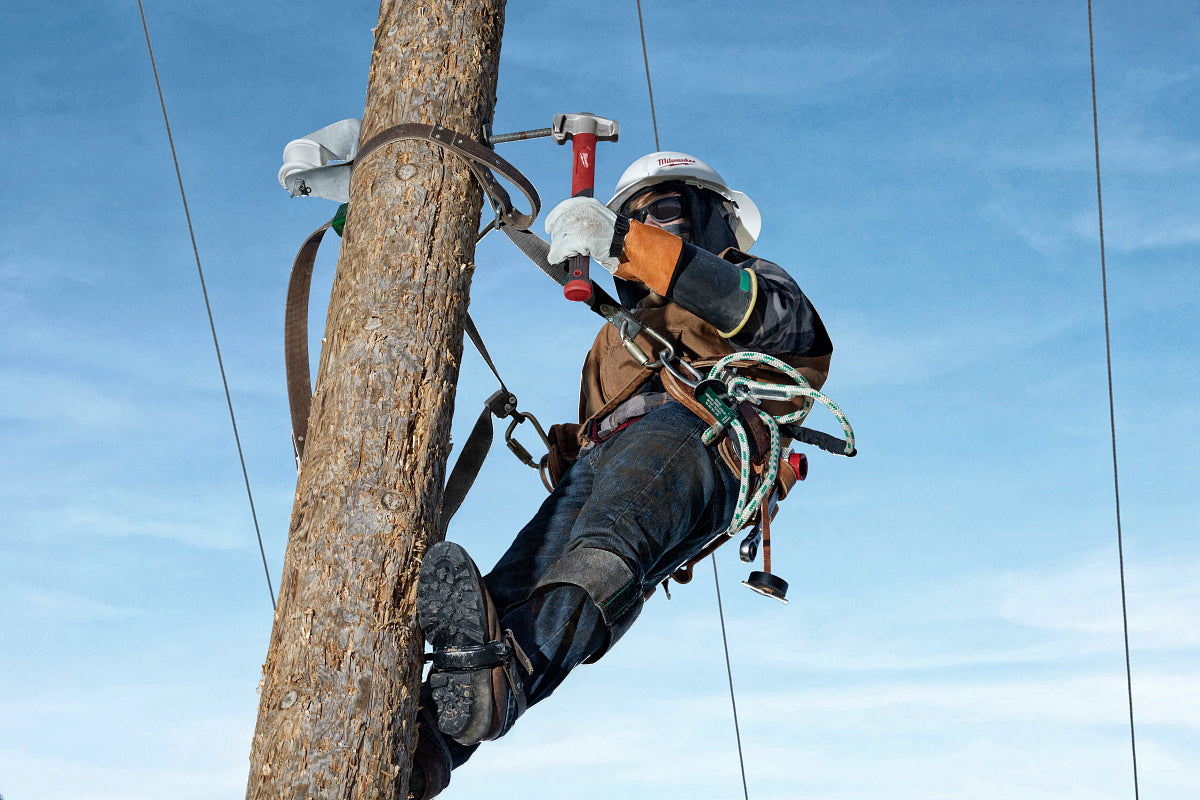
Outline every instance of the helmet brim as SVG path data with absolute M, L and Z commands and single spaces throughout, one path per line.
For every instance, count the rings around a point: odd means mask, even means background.
M 757 239 L 761 229 L 761 214 L 756 204 L 744 193 L 716 183 L 689 176 L 675 175 L 663 175 L 637 182 L 614 196 L 607 205 L 610 209 L 619 213 L 627 201 L 644 191 L 659 184 L 673 182 L 686 184 L 711 191 L 723 198 L 730 213 L 733 231 L 738 242 L 739 249 L 747 252 Z

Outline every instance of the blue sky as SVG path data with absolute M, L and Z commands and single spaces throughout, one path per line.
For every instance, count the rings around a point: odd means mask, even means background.
M 837 348 L 827 390 L 854 422 L 862 454 L 849 460 L 813 453 L 811 476 L 776 518 L 775 570 L 792 584 L 786 607 L 747 592 L 733 548 L 718 560 L 752 798 L 1123 798 L 1132 796 L 1097 225 L 1086 3 L 879 2 L 643 4 L 662 146 L 704 158 L 763 209 L 763 233 L 753 252 L 787 266 L 819 307 Z M 242 795 L 272 612 L 135 2 L 12 3 L 0 40 L 6 185 L 0 197 L 0 609 L 0 793 L 8 800 L 214 799 Z M 1100 3 L 1094 9 L 1116 416 L 1141 791 L 1148 797 L 1200 796 L 1200 504 L 1196 498 L 1200 220 L 1200 16 L 1192 2 Z M 376 6 L 287 3 L 146 4 L 273 581 L 280 577 L 294 482 L 282 357 L 283 295 L 294 250 L 334 209 L 324 200 L 291 200 L 275 181 L 285 143 L 333 121 L 361 115 Z M 710 567 L 702 565 L 693 584 L 652 600 L 635 629 L 602 663 L 585 668 L 456 776 L 445 797 L 605 797 L 616 791 L 705 799 L 742 792 Z M 555 112 L 589 110 L 621 121 L 621 141 L 600 150 L 598 185 L 611 187 L 626 164 L 654 148 L 634 4 L 510 3 L 502 52 L 496 132 L 546 126 Z M 549 423 L 574 416 L 579 365 L 597 326 L 501 239 L 480 245 L 470 308 L 520 406 Z M 533 511 L 543 491 L 535 474 L 497 448 L 450 532 L 488 565 Z M 503 145 L 500 152 L 534 180 L 548 207 L 567 196 L 569 153 L 543 139 Z M 495 381 L 468 351 L 459 386 L 455 441 L 461 441 Z M 314 359 L 337 249 L 331 242 L 319 263 L 312 315 Z

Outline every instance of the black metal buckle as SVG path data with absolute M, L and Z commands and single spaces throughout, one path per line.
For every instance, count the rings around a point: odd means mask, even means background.
M 495 392 L 485 401 L 485 405 L 492 414 L 499 418 L 506 418 L 515 412 L 517 407 L 517 397 L 503 388 Z

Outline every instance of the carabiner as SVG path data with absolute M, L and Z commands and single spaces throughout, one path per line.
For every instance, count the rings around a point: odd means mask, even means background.
M 526 465 L 534 469 L 539 469 L 539 465 L 533 460 L 531 455 L 528 451 L 520 442 L 513 438 L 513 433 L 517 426 L 527 419 L 532 422 L 534 427 L 549 452 L 550 444 L 548 437 L 537 419 L 531 414 L 526 412 L 514 411 L 512 420 L 505 434 L 505 443 L 513 454 Z
M 654 329 L 630 317 L 623 317 L 617 326 L 619 338 L 627 352 L 643 367 L 649 369 L 654 369 L 665 366 L 669 361 L 677 359 L 672 343 L 660 333 Z M 665 348 L 660 352 L 658 360 L 652 362 L 635 340 L 643 331 Z M 628 329 L 632 325 L 637 327 L 631 335 Z
M 684 359 L 675 357 L 672 353 L 664 350 L 659 355 L 659 359 L 663 366 L 679 381 L 690 388 L 694 389 L 704 378 L 703 374 L 692 365 Z M 686 369 L 691 375 L 690 378 L 683 375 L 681 372 L 671 365 L 671 361 L 675 361 Z

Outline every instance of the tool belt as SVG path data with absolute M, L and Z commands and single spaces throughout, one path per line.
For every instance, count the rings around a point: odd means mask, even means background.
M 540 465 L 542 477 L 548 489 L 552 489 L 578 457 L 581 446 L 579 436 L 582 426 L 578 422 L 552 425 L 548 432 L 549 448 Z M 749 520 L 742 529 L 761 524 L 764 564 L 769 572 L 770 556 L 770 522 L 778 508 L 777 502 L 785 498 L 800 478 L 791 462 L 781 457 L 773 489 L 757 515 Z M 766 457 L 770 449 L 770 435 L 751 403 L 743 401 L 736 405 L 736 412 L 749 435 L 751 446 L 750 473 L 759 486 L 767 470 Z M 665 388 L 674 399 L 711 427 L 719 421 L 695 396 L 691 388 L 681 381 L 669 370 L 662 370 L 660 374 Z M 693 557 L 674 571 L 670 577 L 680 584 L 691 582 L 693 566 L 732 538 L 732 533 L 723 533 L 710 542 Z M 731 437 L 725 436 L 714 445 L 726 467 L 740 480 L 742 465 Z

